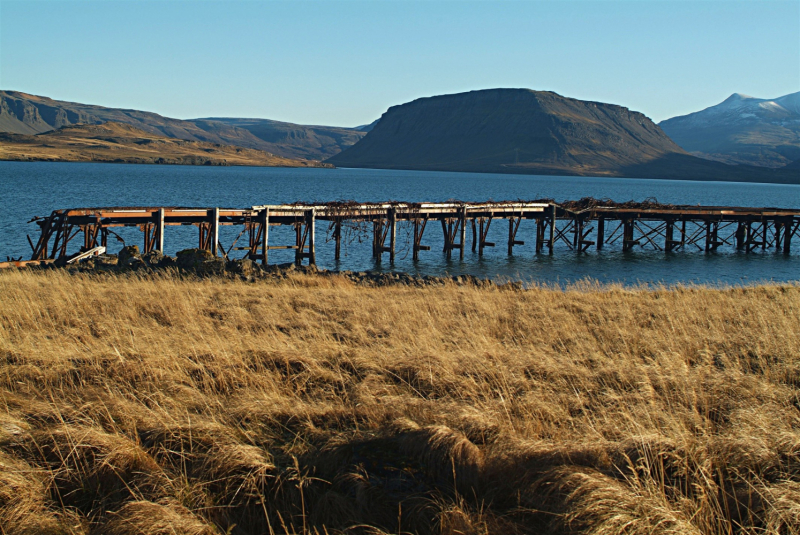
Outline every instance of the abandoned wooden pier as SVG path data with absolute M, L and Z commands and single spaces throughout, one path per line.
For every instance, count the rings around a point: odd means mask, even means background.
M 515 246 L 524 245 L 523 235 L 530 235 L 534 253 L 552 253 L 556 247 L 583 253 L 593 247 L 599 250 L 613 245 L 627 252 L 637 247 L 671 252 L 694 249 L 710 252 L 725 246 L 746 252 L 773 250 L 789 255 L 792 241 L 800 227 L 800 210 L 792 209 L 665 205 L 654 202 L 620 203 L 584 199 L 570 202 L 402 203 L 371 203 L 337 202 L 322 204 L 262 205 L 244 209 L 164 207 L 126 207 L 57 209 L 48 216 L 33 218 L 40 231 L 35 241 L 28 237 L 32 251 L 31 262 L 85 256 L 107 249 L 109 236 L 117 237 L 116 227 L 138 227 L 142 232 L 142 252 L 164 251 L 166 228 L 178 225 L 192 225 L 198 228 L 198 247 L 226 257 L 234 251 L 244 251 L 244 257 L 267 264 L 270 250 L 293 249 L 295 262 L 315 264 L 318 247 L 317 226 L 325 225 L 326 242 L 333 242 L 334 258 L 340 260 L 346 228 L 359 228 L 371 234 L 373 256 L 380 261 L 385 252 L 393 263 L 398 252 L 398 224 L 406 230 L 413 260 L 418 260 L 421 251 L 431 250 L 422 242 L 430 223 L 441 226 L 443 251 L 450 259 L 456 250 L 462 260 L 468 245 L 479 255 L 497 244 L 489 241 L 489 231 L 493 222 L 504 221 L 507 226 L 507 252 L 513 254 Z M 294 240 L 290 243 L 270 243 L 270 229 L 273 225 L 294 227 Z M 220 226 L 239 226 L 239 234 L 226 249 L 220 241 Z M 521 227 L 522 220 L 532 221 Z

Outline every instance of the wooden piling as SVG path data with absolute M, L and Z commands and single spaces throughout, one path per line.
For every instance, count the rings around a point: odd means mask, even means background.
M 164 252 L 164 240 L 165 218 L 165 210 L 163 207 L 158 209 L 156 216 L 156 226 L 155 230 L 156 234 L 156 250 L 163 254 Z
M 262 230 L 261 235 L 261 246 L 262 254 L 261 259 L 262 265 L 268 265 L 269 236 L 269 208 L 264 208 L 259 213 Z
M 341 252 L 341 240 L 342 224 L 340 220 L 336 220 L 334 227 L 335 251 L 335 260 L 338 261 L 340 260 Z
M 308 238 L 308 251 L 307 255 L 309 260 L 309 265 L 316 265 L 315 246 L 315 222 L 316 218 L 315 209 L 313 208 L 306 212 L 306 231 Z
M 513 253 L 514 237 L 514 217 L 508 219 L 509 226 L 508 231 L 508 236 L 507 253 L 510 257 Z
M 605 218 L 601 217 L 598 218 L 597 235 L 597 242 L 596 247 L 598 251 L 602 250 L 604 242 L 605 236 L 604 226 L 605 224 Z
M 373 258 L 380 259 L 381 253 L 378 240 L 381 232 L 382 223 L 380 219 L 373 220 L 373 247 L 372 245 L 373 252 Z
M 210 248 L 212 255 L 216 256 L 218 255 L 219 237 L 219 209 L 220 208 L 216 207 L 209 211 L 209 218 L 211 239 Z
M 737 250 L 742 250 L 745 246 L 746 241 L 747 237 L 746 234 L 747 230 L 745 224 L 740 221 L 737 224 L 737 228 L 735 234 L 735 246 Z
M 557 216 L 557 208 L 555 204 L 552 205 L 549 233 L 549 237 L 548 244 L 549 254 L 553 254 L 554 245 L 555 241 L 555 228 Z
M 674 222 L 671 220 L 666 221 L 665 234 L 665 252 L 671 252 L 676 244 L 674 237 Z
M 390 248 L 389 252 L 390 256 L 390 263 L 394 263 L 395 259 L 396 239 L 396 228 L 397 214 L 396 209 L 397 208 L 393 207 L 389 209 L 388 217 L 389 215 L 390 235 Z
M 573 246 L 577 252 L 581 252 L 581 242 L 583 233 L 584 221 L 582 218 L 578 218 L 575 222 L 573 230 Z
M 686 241 L 686 222 L 687 221 L 683 220 L 681 226 L 681 235 L 680 246 L 684 248 Z
M 797 230 L 800 226 L 800 222 L 799 222 L 793 226 L 790 221 L 786 226 L 784 231 L 783 250 L 784 254 L 790 254 L 791 242 L 793 235 Z
M 459 254 L 460 260 L 464 260 L 465 251 L 466 245 L 466 234 L 467 212 L 467 207 L 463 205 L 460 209 L 460 252 Z
M 295 264 L 299 266 L 302 264 L 303 238 L 302 234 L 303 226 L 299 221 L 294 224 L 295 234 L 295 244 L 294 248 L 295 252 Z
M 430 250 L 430 246 L 425 246 L 421 245 L 421 242 L 427 222 L 427 217 L 421 220 L 418 217 L 414 219 L 413 226 L 414 235 L 413 239 L 412 258 L 415 262 L 419 260 L 419 251 L 424 250 Z
M 639 241 L 634 239 L 634 232 L 635 226 L 634 220 L 630 219 L 623 219 L 623 252 L 630 251 Z
M 473 254 L 476 250 L 478 242 L 477 231 L 477 227 L 476 218 L 472 218 L 472 247 L 471 247 Z

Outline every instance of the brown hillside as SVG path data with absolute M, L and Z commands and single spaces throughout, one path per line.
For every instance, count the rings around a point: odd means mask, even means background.
M 259 150 L 204 142 L 180 140 L 150 133 L 124 123 L 110 122 L 99 125 L 87 125 L 65 126 L 54 131 L 36 135 L 0 134 L 0 160 L 27 161 L 106 162 L 157 164 L 219 165 L 306 167 L 319 167 L 331 165 L 313 161 L 284 158 Z
M 24 134 L 37 134 L 76 124 L 99 124 L 112 121 L 130 124 L 149 133 L 179 139 L 237 146 L 261 150 L 288 158 L 299 159 L 320 160 L 331 157 L 360 139 L 365 133 L 356 129 L 321 126 L 307 126 L 262 119 L 239 119 L 233 118 L 180 120 L 141 110 L 110 108 L 86 104 L 62 101 L 14 91 L 0 91 L 0 132 Z

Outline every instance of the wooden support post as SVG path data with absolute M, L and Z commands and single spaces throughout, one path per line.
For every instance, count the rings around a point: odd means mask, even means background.
M 718 235 L 719 223 L 717 222 L 711 222 L 711 251 L 715 251 L 721 243 L 718 239 Z
M 445 217 L 440 219 L 443 232 L 444 239 L 443 246 L 443 251 L 447 256 L 448 260 L 451 255 L 451 249 L 452 249 L 450 241 L 450 234 L 448 230 L 448 225 Z
M 213 255 L 216 256 L 218 255 L 219 240 L 219 207 L 209 210 L 211 240 L 210 249 Z
M 768 231 L 768 220 L 767 222 L 766 220 L 762 222 L 762 242 L 761 246 L 762 250 L 766 250 L 767 245 Z
M 782 236 L 783 223 L 775 221 L 775 243 L 776 251 L 780 251 L 782 246 L 781 240 Z
M 155 241 L 156 239 L 155 249 L 159 252 L 163 254 L 164 252 L 164 241 L 165 219 L 165 210 L 163 207 L 158 209 L 156 213 L 156 221 L 155 234 L 156 232 Z
M 305 231 L 308 236 L 308 247 L 309 251 L 307 255 L 309 259 L 309 265 L 316 265 L 315 246 L 315 209 L 313 208 L 306 211 L 306 219 L 305 223 L 306 227 Z
M 467 212 L 467 206 L 462 206 L 460 210 L 460 260 L 464 259 L 466 243 L 466 234 Z
M 341 221 L 337 220 L 335 223 L 334 231 L 335 245 L 335 260 L 338 261 L 340 260 L 341 250 L 341 232 L 342 226 Z
M 414 222 L 414 241 L 412 251 L 412 257 L 414 261 L 419 260 L 419 250 L 430 250 L 430 246 L 425 246 L 421 245 L 421 239 L 422 239 L 427 222 L 427 218 L 421 220 L 415 217 Z
M 73 225 L 69 225 L 65 223 L 65 229 L 61 237 L 61 244 L 60 257 L 65 257 L 67 254 L 67 249 L 70 237 L 72 233 Z
M 381 253 L 379 247 L 383 246 L 378 241 L 381 230 L 382 224 L 381 220 L 377 219 L 373 221 L 373 258 L 377 258 L 380 259 Z
M 556 221 L 557 209 L 555 204 L 553 204 L 552 207 L 551 217 L 550 221 L 549 238 L 548 242 L 549 254 L 552 254 L 554 249 L 555 237 Z
M 680 243 L 681 247 L 684 247 L 686 242 L 686 220 L 682 221 L 681 230 L 681 236 Z
M 269 239 L 269 208 L 265 208 L 259 213 L 262 227 L 261 240 L 262 258 L 261 256 L 262 265 L 268 265 L 268 253 L 269 247 L 268 243 Z
M 747 235 L 747 229 L 745 225 L 741 221 L 737 223 L 737 227 L 735 235 L 735 245 L 737 250 L 742 250 L 745 246 Z
M 543 220 L 540 218 L 535 218 L 535 253 L 539 254 L 543 246 Z
M 295 264 L 299 266 L 302 262 L 304 246 L 303 226 L 302 222 L 294 222 L 295 232 Z
M 631 250 L 640 241 L 634 239 L 635 229 L 635 223 L 633 219 L 625 219 L 623 222 L 623 252 Z
M 479 235 L 478 248 L 478 252 L 479 256 L 483 256 L 484 240 L 484 219 L 482 216 L 479 220 L 479 227 L 478 231 Z
M 108 244 L 108 235 L 109 231 L 105 228 L 101 228 L 100 230 L 101 238 L 101 246 L 102 246 L 107 248 Z
M 395 259 L 396 237 L 396 209 L 397 208 L 393 207 L 389 209 L 390 240 L 390 263 L 394 263 Z
M 746 249 L 745 249 L 748 254 L 752 249 L 751 245 L 753 233 L 752 235 L 752 222 L 748 220 L 746 223 L 746 238 L 745 245 Z
M 786 224 L 784 232 L 783 249 L 784 254 L 790 254 L 791 240 L 798 227 L 800 227 L 800 222 L 794 225 L 790 222 Z
M 389 223 L 381 218 L 373 222 L 373 256 L 380 262 L 382 258 L 382 253 L 390 250 L 384 246 L 386 236 L 389 230 Z
M 484 247 L 492 247 L 496 244 L 486 241 L 492 219 L 492 216 L 491 216 L 487 218 L 480 218 L 479 231 L 479 244 L 478 248 L 479 256 L 482 256 Z
M 508 232 L 508 248 L 507 253 L 510 257 L 513 253 L 514 237 L 514 220 L 513 215 L 508 221 L 509 225 Z
M 602 249 L 604 244 L 604 227 L 605 219 L 601 217 L 598 219 L 597 236 L 597 242 L 596 247 L 598 251 Z
M 413 222 L 413 231 L 414 233 L 412 249 L 412 261 L 419 261 L 419 230 L 420 224 L 419 220 L 415 218 Z
M 577 252 L 581 252 L 582 248 L 582 244 L 581 243 L 583 235 L 584 222 L 582 218 L 579 218 L 575 220 L 574 228 L 573 245 Z
M 516 240 L 516 236 L 520 225 L 522 220 L 522 215 L 517 218 L 512 215 L 509 219 L 509 232 L 508 249 L 508 253 L 510 256 L 513 252 L 513 245 L 524 245 L 524 241 Z
M 475 252 L 478 243 L 477 232 L 477 227 L 476 218 L 472 218 L 472 252 Z
M 143 235 L 143 246 L 141 252 L 142 254 L 146 254 L 150 252 L 150 231 L 152 224 L 150 223 L 146 223 L 140 226 L 141 231 L 142 229 Z
M 665 252 L 671 252 L 675 246 L 674 235 L 674 222 L 671 220 L 667 220 L 665 230 Z

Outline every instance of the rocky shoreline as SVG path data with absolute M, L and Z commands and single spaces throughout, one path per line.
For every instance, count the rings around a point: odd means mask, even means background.
M 61 269 L 79 273 L 154 273 L 172 271 L 200 277 L 217 277 L 249 281 L 286 279 L 293 275 L 340 276 L 362 286 L 391 286 L 395 285 L 421 287 L 451 284 L 478 287 L 496 287 L 506 289 L 523 289 L 522 282 L 497 282 L 467 274 L 451 276 L 416 275 L 403 272 L 394 272 L 331 270 L 321 269 L 314 265 L 299 265 L 287 263 L 264 266 L 249 259 L 227 259 L 213 256 L 211 252 L 201 249 L 188 249 L 178 252 L 176 256 L 168 256 L 156 251 L 141 255 L 138 246 L 126 246 L 116 255 L 110 254 L 89 258 L 70 264 L 64 259 L 42 264 L 29 264 L 27 269 Z

